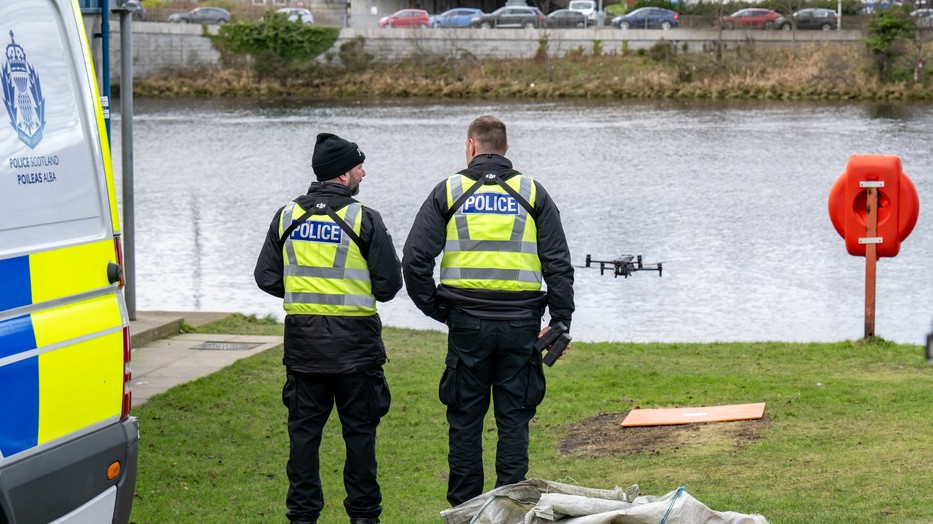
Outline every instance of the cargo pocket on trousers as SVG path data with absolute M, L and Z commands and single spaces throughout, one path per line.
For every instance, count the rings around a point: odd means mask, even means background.
M 371 408 L 371 421 L 377 421 L 386 415 L 390 408 L 391 400 L 391 396 L 387 382 L 384 375 L 384 371 L 377 370 L 367 373 L 371 380 L 371 400 L 370 404 Z
M 457 368 L 459 363 L 459 357 L 455 355 L 448 355 L 445 362 L 446 366 L 441 378 L 439 386 L 439 398 L 442 404 L 449 406 L 456 406 L 458 394 L 458 372 Z
M 282 392 L 282 401 L 284 406 L 291 412 L 295 408 L 296 388 L 296 379 L 291 375 L 287 375 L 285 384 L 283 385 Z
M 546 390 L 546 383 L 542 365 L 539 358 L 537 363 L 533 361 L 526 364 L 528 371 L 525 392 L 524 407 L 529 408 L 537 407 L 543 401 Z

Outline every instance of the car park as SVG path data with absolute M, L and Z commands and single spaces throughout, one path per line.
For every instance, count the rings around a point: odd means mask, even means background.
M 430 15 L 429 20 L 430 27 L 447 28 L 461 28 L 470 27 L 473 17 L 484 14 L 482 10 L 474 8 L 465 8 L 461 7 L 448 10 L 438 15 Z
M 378 25 L 382 28 L 425 28 L 430 26 L 430 19 L 427 11 L 420 9 L 404 9 L 396 12 L 379 20 Z
M 583 13 L 576 11 L 572 11 L 568 9 L 559 9 L 548 14 L 545 21 L 546 28 L 584 28 L 590 25 L 590 21 Z
M 545 17 L 541 11 L 535 7 L 513 6 L 504 6 L 491 13 L 487 14 L 479 15 L 473 18 L 471 22 L 471 27 L 490 28 L 539 28 L 543 26 L 545 22 Z
M 775 21 L 775 28 L 788 31 L 793 29 L 794 20 L 796 20 L 797 29 L 806 30 L 814 29 L 817 30 L 830 30 L 838 28 L 838 19 L 835 11 L 830 9 L 820 8 L 806 8 L 802 9 L 790 16 L 782 16 Z
M 735 12 L 727 16 L 722 17 L 719 22 L 722 29 L 772 29 L 777 27 L 777 21 L 781 16 L 779 13 L 770 9 L 760 8 L 746 8 Z
M 313 14 L 308 9 L 300 8 L 287 7 L 276 10 L 278 11 L 275 12 L 285 14 L 289 22 L 300 22 L 306 25 L 313 25 L 314 21 Z
M 643 7 L 626 14 L 613 18 L 610 23 L 614 27 L 624 30 L 631 29 L 660 29 L 667 30 L 679 26 L 679 14 L 674 11 L 657 7 Z
M 168 22 L 177 23 L 219 24 L 230 23 L 230 13 L 225 9 L 217 7 L 199 7 L 190 11 L 179 13 L 174 13 L 168 16 Z

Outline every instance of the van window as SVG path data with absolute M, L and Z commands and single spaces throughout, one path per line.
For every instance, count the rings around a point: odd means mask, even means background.
M 75 25 L 59 22 L 60 13 L 49 0 L 22 0 L 15 2 L 0 2 L 0 65 L 0 177 L 0 258 L 17 254 L 26 246 L 48 248 L 105 237 L 109 211 L 106 188 L 101 186 L 102 161 L 96 132 L 97 122 L 91 101 L 78 99 L 84 91 L 79 86 L 79 75 L 87 75 L 84 69 L 77 70 L 73 63 L 84 64 L 81 50 L 62 47 L 77 40 L 61 34 Z
M 569 9 L 574 10 L 580 10 L 595 9 L 595 3 L 590 1 L 575 1 L 570 3 Z

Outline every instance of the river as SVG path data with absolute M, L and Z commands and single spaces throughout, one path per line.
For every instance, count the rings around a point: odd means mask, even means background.
M 582 266 L 587 254 L 603 259 L 640 253 L 646 262 L 664 262 L 663 278 L 644 271 L 624 280 L 580 267 L 576 272 L 576 309 L 572 332 L 576 340 L 649 342 L 770 341 L 836 341 L 863 336 L 865 259 L 848 255 L 828 216 L 827 197 L 851 154 L 899 155 L 920 196 L 921 216 L 898 256 L 878 262 L 876 334 L 901 343 L 923 344 L 933 319 L 933 226 L 924 209 L 933 188 L 933 106 L 838 103 L 781 103 L 702 101 L 506 101 L 444 102 L 419 100 L 348 102 L 136 99 L 134 121 L 137 310 L 235 311 L 283 317 L 280 301 L 257 290 L 251 272 L 274 211 L 305 190 L 313 177 L 309 163 L 316 133 L 334 132 L 359 144 L 366 155 L 366 175 L 358 199 L 382 213 L 399 253 L 416 212 L 432 187 L 445 176 L 463 167 L 465 129 L 474 116 L 494 113 L 508 124 L 511 161 L 546 187 L 560 207 L 574 262 Z M 415 308 L 404 291 L 378 309 L 386 326 L 444 329 Z M 119 114 L 113 121 L 115 170 L 119 181 Z

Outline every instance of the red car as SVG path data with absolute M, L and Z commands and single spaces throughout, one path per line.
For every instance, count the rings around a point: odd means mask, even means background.
M 777 20 L 782 16 L 778 13 L 770 9 L 758 8 L 746 8 L 738 11 L 728 16 L 722 17 L 720 24 L 723 29 L 772 29 L 777 27 Z
M 429 16 L 427 11 L 419 9 L 404 9 L 398 11 L 391 15 L 381 18 L 378 23 L 379 27 L 386 28 L 405 28 L 422 27 L 427 28 L 430 24 Z

